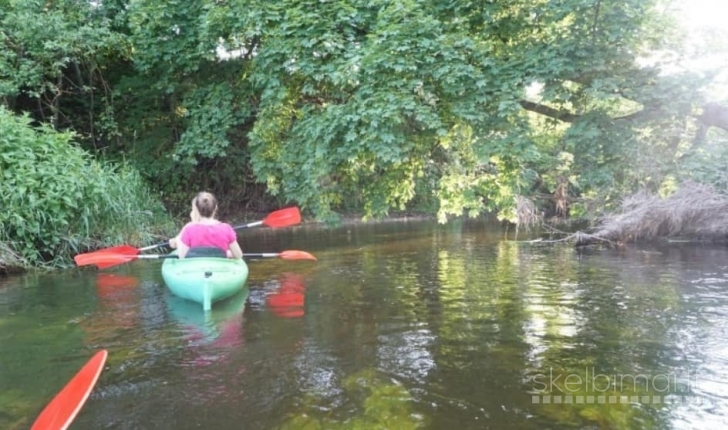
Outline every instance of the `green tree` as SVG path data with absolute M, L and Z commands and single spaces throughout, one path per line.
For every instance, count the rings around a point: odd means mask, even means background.
M 116 66 L 130 48 L 123 35 L 112 30 L 112 19 L 99 4 L 82 0 L 66 0 L 49 2 L 36 0 L 22 1 L 6 0 L 0 10 L 0 67 L 0 98 L 6 106 L 18 112 L 32 112 L 35 119 L 48 124 L 59 130 L 72 129 L 95 145 L 101 140 L 109 127 L 106 116 L 110 108 L 111 97 L 109 84 L 104 76 L 110 66 Z
M 613 3 L 579 1 L 549 2 L 520 1 L 489 3 L 418 1 L 387 2 L 331 2 L 323 4 L 295 0 L 262 7 L 270 16 L 261 30 L 258 20 L 247 27 L 263 41 L 253 61 L 251 78 L 261 92 L 260 108 L 251 136 L 251 161 L 258 177 L 265 180 L 270 191 L 298 201 L 323 216 L 346 201 L 355 198 L 368 215 L 381 215 L 391 208 L 402 208 L 413 199 L 417 181 L 425 181 L 439 202 L 440 217 L 500 209 L 502 217 L 512 220 L 516 194 L 528 193 L 534 179 L 551 173 L 543 168 L 555 165 L 560 153 L 574 156 L 573 174 L 578 180 L 580 193 L 609 190 L 616 194 L 637 181 L 645 173 L 623 174 L 633 166 L 634 154 L 663 154 L 659 161 L 670 163 L 676 152 L 664 152 L 664 145 L 677 146 L 679 139 L 650 134 L 669 123 L 673 130 L 686 124 L 694 104 L 702 101 L 692 93 L 698 83 L 661 76 L 659 67 L 643 67 L 639 61 L 663 47 L 667 17 L 656 10 L 656 2 L 632 1 Z M 543 87 L 534 97 L 527 94 L 535 84 Z M 550 118 L 551 122 L 536 121 L 533 114 Z
M 436 212 L 442 221 L 453 215 L 498 212 L 501 218 L 513 221 L 519 196 L 535 198 L 548 211 L 579 214 L 609 207 L 621 194 L 639 187 L 659 188 L 674 179 L 700 125 L 728 128 L 720 110 L 711 110 L 698 117 L 705 77 L 667 72 L 676 59 L 657 53 L 678 52 L 679 40 L 670 10 L 661 9 L 659 0 L 610 2 L 577 0 L 484 2 L 428 0 L 366 1 L 359 0 L 199 1 L 124 0 L 97 2 L 67 0 L 50 3 L 5 1 L 0 48 L 0 92 L 7 105 L 20 112 L 39 100 L 42 107 L 32 108 L 36 119 L 77 131 L 85 148 L 103 149 L 107 156 L 127 159 L 173 203 L 187 204 L 190 188 L 209 188 L 225 201 L 296 202 L 322 219 L 333 218 L 340 209 L 361 209 L 367 217 L 417 206 Z

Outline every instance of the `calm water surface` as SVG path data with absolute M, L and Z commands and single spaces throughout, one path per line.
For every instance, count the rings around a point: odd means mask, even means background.
M 318 262 L 265 260 L 251 261 L 248 289 L 204 315 L 200 307 L 171 296 L 162 281 L 159 262 L 140 261 L 104 271 L 73 269 L 56 274 L 0 278 L 0 429 L 26 429 L 49 400 L 97 349 L 108 349 L 107 367 L 71 429 L 371 429 L 703 428 L 728 424 L 728 248 L 684 244 L 580 252 L 569 246 L 503 241 L 503 234 L 481 222 L 453 223 L 443 227 L 429 221 L 350 226 L 329 230 L 313 227 L 245 231 L 242 240 L 246 252 L 268 252 L 299 248 L 316 254 Z

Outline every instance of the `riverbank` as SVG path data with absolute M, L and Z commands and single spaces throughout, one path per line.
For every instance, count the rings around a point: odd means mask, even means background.
M 28 264 L 21 257 L 14 253 L 8 244 L 0 242 L 0 276 L 13 274 L 22 273 L 28 269 Z
M 592 221 L 582 220 L 578 222 L 589 225 L 584 231 L 556 231 L 551 223 L 539 219 L 538 225 L 522 224 L 530 227 L 543 228 L 548 237 L 561 236 L 557 241 L 573 242 L 575 246 L 596 245 L 616 246 L 640 241 L 669 240 L 712 242 L 728 242 L 728 197 L 711 187 L 703 184 L 686 183 L 668 197 L 642 192 L 625 197 L 619 210 Z M 342 212 L 338 222 L 327 224 L 331 227 L 364 224 L 435 220 L 435 215 L 414 211 L 392 212 L 385 217 L 363 221 L 361 212 Z M 6 244 L 0 243 L 0 274 L 19 273 L 31 267 L 24 261 Z M 263 220 L 269 213 L 246 212 L 242 209 L 238 212 L 234 210 L 222 215 L 221 219 L 234 225 Z M 301 225 L 328 225 L 303 215 Z M 189 220 L 181 217 L 175 224 L 180 227 Z M 513 229 L 515 239 L 519 230 Z M 574 224 L 573 220 L 563 225 Z M 140 247 L 145 244 L 132 244 Z
M 407 211 L 399 211 L 392 213 L 386 217 L 363 221 L 361 213 L 348 212 L 340 214 L 340 222 L 330 225 L 333 227 L 339 226 L 354 225 L 365 223 L 369 224 L 399 222 L 434 220 L 435 216 L 421 212 Z M 8 244 L 0 243 L 0 276 L 23 273 L 29 270 L 33 269 L 31 265 L 21 259 L 11 248 Z M 243 212 L 242 210 L 237 213 L 230 212 L 220 219 L 234 225 L 242 224 L 262 220 L 270 213 Z M 322 223 L 314 219 L 303 216 L 301 221 L 301 225 L 322 225 Z M 174 222 L 181 228 L 189 219 L 181 217 Z M 145 244 L 132 244 L 136 246 L 141 246 Z

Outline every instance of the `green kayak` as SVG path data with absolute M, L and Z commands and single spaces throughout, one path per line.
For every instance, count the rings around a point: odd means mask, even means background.
M 248 277 L 248 266 L 243 260 L 211 257 L 196 257 L 183 259 L 169 258 L 163 262 L 161 271 L 164 281 L 172 293 L 182 298 L 202 304 L 205 311 L 210 310 L 213 303 L 231 297 L 242 290 Z

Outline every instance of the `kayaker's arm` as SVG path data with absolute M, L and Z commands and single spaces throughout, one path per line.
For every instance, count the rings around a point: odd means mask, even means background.
M 177 235 L 173 238 L 169 239 L 168 244 L 172 249 L 176 249 L 179 243 L 181 243 L 181 237 L 185 229 L 191 224 L 199 221 L 199 215 L 195 215 L 195 211 L 192 211 L 190 215 L 191 221 L 184 225 Z
M 242 249 L 237 241 L 235 241 L 230 244 L 229 249 L 232 255 L 232 258 L 238 259 L 242 259 L 243 255 Z
M 190 248 L 182 241 L 180 239 L 177 243 L 177 247 L 178 253 L 179 258 L 185 258 Z

